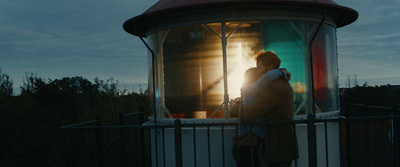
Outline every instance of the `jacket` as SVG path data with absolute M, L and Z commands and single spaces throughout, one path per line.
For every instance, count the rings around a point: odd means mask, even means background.
M 278 122 L 293 121 L 294 117 L 294 93 L 292 88 L 286 79 L 281 78 L 272 82 L 264 89 L 262 91 L 259 97 L 255 100 L 253 104 L 245 107 L 245 117 L 248 121 L 252 121 L 258 118 L 263 116 L 265 121 L 270 122 Z M 296 159 L 299 157 L 297 140 L 294 128 L 295 124 L 268 124 L 266 130 L 266 151 L 267 149 L 266 155 L 267 161 L 270 162 L 291 161 Z

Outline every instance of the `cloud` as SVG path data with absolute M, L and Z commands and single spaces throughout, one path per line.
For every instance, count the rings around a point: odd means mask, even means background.
M 369 83 L 375 84 L 388 84 L 383 82 L 389 82 L 393 84 L 399 84 L 400 80 L 397 74 L 400 70 L 400 67 L 397 65 L 400 60 L 400 23 L 398 20 L 400 17 L 400 0 L 394 0 L 376 1 L 372 0 L 334 0 L 338 3 L 355 9 L 359 12 L 359 19 L 354 23 L 342 28 L 338 29 L 338 43 L 339 65 L 339 72 L 341 83 L 347 75 L 351 76 L 356 74 L 358 78 L 364 80 Z
M 21 85 L 24 72 L 32 72 L 44 78 L 55 78 L 79 76 L 83 76 L 89 79 L 97 77 L 102 78 L 113 78 L 128 83 L 147 82 L 147 51 L 141 41 L 123 30 L 122 25 L 124 21 L 139 14 L 156 2 L 156 0 L 137 1 L 125 0 L 116 1 L 96 0 L 88 1 L 68 0 L 38 1 L 22 0 L 18 1 L 6 0 L 0 2 L 0 19 L 2 23 L 0 27 L 0 54 L 1 58 L 0 65 L 14 80 L 15 85 Z

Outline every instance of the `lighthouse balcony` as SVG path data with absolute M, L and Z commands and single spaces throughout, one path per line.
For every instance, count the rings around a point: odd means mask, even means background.
M 62 127 L 64 134 L 61 140 L 64 146 L 59 151 L 61 155 L 65 155 L 62 162 L 67 166 L 141 166 L 164 167 L 171 166 L 175 167 L 190 166 L 228 167 L 237 166 L 233 156 L 234 152 L 238 151 L 233 148 L 234 139 L 231 138 L 238 134 L 239 120 L 235 119 L 201 119 L 192 119 L 182 118 L 156 120 L 148 117 L 147 112 L 120 115 L 120 125 L 110 126 L 101 125 L 101 119 Z M 299 158 L 292 162 L 292 166 L 347 166 L 399 166 L 400 146 L 400 136 L 399 132 L 400 126 L 400 110 L 396 108 L 351 104 L 342 104 L 340 116 L 326 118 L 318 117 L 314 119 L 296 119 L 290 122 L 271 122 L 256 124 L 249 124 L 249 126 L 289 125 L 294 128 L 298 140 Z M 317 134 L 315 138 L 310 138 L 307 134 L 313 131 Z M 266 154 L 264 159 L 268 160 L 271 155 Z M 279 136 L 279 140 L 285 139 L 283 136 Z

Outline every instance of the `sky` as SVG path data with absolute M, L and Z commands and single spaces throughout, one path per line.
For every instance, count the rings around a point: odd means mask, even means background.
M 337 29 L 339 72 L 340 86 L 343 88 L 349 75 L 352 79 L 357 78 L 357 82 L 361 85 L 366 82 L 370 86 L 391 84 L 392 85 L 400 85 L 400 0 L 336 0 L 334 1 L 343 6 L 351 7 L 359 12 L 359 18 L 353 24 Z
M 0 0 L 0 67 L 3 73 L 8 74 L 14 83 L 15 93 L 19 94 L 19 88 L 23 83 L 26 74 L 32 73 L 44 79 L 59 79 L 66 77 L 82 76 L 92 81 L 97 77 L 103 80 L 113 78 L 118 81 L 121 89 L 139 91 L 139 85 L 146 87 L 148 75 L 147 50 L 140 39 L 127 33 L 123 30 L 122 25 L 127 19 L 139 15 L 158 1 L 156 0 L 84 0 Z M 349 75 L 352 81 L 357 77 L 357 83 L 361 85 L 366 82 L 369 86 L 390 84 L 400 86 L 400 0 L 333 0 L 339 4 L 359 11 L 359 17 L 356 22 L 345 27 L 339 28 L 337 32 L 338 42 L 339 80 L 340 87 L 346 86 Z

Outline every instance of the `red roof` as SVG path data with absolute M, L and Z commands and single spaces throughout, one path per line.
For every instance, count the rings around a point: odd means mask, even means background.
M 338 16 L 336 22 L 337 27 L 341 27 L 349 24 L 355 21 L 358 17 L 358 12 L 353 9 L 347 7 L 341 6 L 331 0 L 161 0 L 147 10 L 142 14 L 138 16 L 132 18 L 128 20 L 124 23 L 124 27 L 125 31 L 134 35 L 141 36 L 143 37 L 146 30 L 143 26 L 142 28 L 143 23 L 148 21 L 155 17 L 168 14 L 171 12 L 175 13 L 180 11 L 197 10 L 205 9 L 213 7 L 214 8 L 231 6 L 248 5 L 259 5 L 278 6 L 276 5 L 285 6 L 300 6 L 320 8 L 326 8 L 331 11 L 332 11 Z

